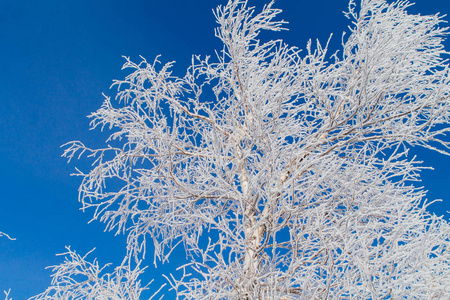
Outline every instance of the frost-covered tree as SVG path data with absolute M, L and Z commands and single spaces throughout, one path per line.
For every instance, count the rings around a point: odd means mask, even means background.
M 138 264 L 134 267 L 130 265 L 130 260 L 125 259 L 121 266 L 115 268 L 112 273 L 107 273 L 105 269 L 110 265 L 100 267 L 96 259 L 91 263 L 86 258 L 92 251 L 82 256 L 71 250 L 70 247 L 65 247 L 68 251 L 59 255 L 65 255 L 65 261 L 60 265 L 51 267 L 54 273 L 52 276 L 52 286 L 47 289 L 44 293 L 31 298 L 36 300 L 47 299 L 45 300 L 76 299 L 108 299 L 139 300 L 141 293 L 147 288 L 142 286 L 138 277 L 143 271 Z
M 184 247 L 189 261 L 177 273 L 166 276 L 179 299 L 397 299 L 403 298 L 442 299 L 450 295 L 450 227 L 447 221 L 429 212 L 424 190 L 416 185 L 423 165 L 408 153 L 411 147 L 419 146 L 447 154 L 449 145 L 445 138 L 450 118 L 450 76 L 442 43 L 447 29 L 439 27 L 443 20 L 439 15 L 425 16 L 408 14 L 406 10 L 410 5 L 407 1 L 363 0 L 357 3 L 351 0 L 346 15 L 351 20 L 350 33 L 342 35 L 342 50 L 329 54 L 326 46 L 309 44 L 304 52 L 286 45 L 281 40 L 261 41 L 262 30 L 280 31 L 286 22 L 276 20 L 280 10 L 273 8 L 274 0 L 257 13 L 242 0 L 230 0 L 215 10 L 218 26 L 215 34 L 225 45 L 215 58 L 194 56 L 185 77 L 175 77 L 171 71 L 172 62 L 162 65 L 158 61 L 134 63 L 128 59 L 124 67 L 132 69 L 131 75 L 113 85 L 119 89 L 115 102 L 107 96 L 102 107 L 91 115 L 92 127 L 113 129 L 105 149 L 91 149 L 80 142 L 68 143 L 64 156 L 70 159 L 83 153 L 96 159 L 91 171 L 81 173 L 80 199 L 84 209 L 93 208 L 94 218 L 106 223 L 107 229 L 127 234 L 127 258 L 123 265 L 141 261 L 149 248 L 156 263 L 167 261 L 174 247 Z M 53 285 L 41 299 L 69 299 L 48 296 L 79 270 L 81 257 L 69 252 L 70 259 L 56 269 Z M 114 276 L 106 276 L 95 299 L 124 299 L 118 294 L 109 294 L 108 287 L 120 289 Z M 132 288 L 137 279 L 133 276 L 118 276 Z M 99 266 L 88 264 L 83 272 L 98 274 Z

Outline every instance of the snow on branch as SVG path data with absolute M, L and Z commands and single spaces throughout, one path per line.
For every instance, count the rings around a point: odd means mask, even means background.
M 64 256 L 65 260 L 62 264 L 51 267 L 53 271 L 52 280 L 52 285 L 43 293 L 31 298 L 35 300 L 44 299 L 84 299 L 139 300 L 141 294 L 147 287 L 141 285 L 138 276 L 143 272 L 145 268 L 141 269 L 139 263 L 133 268 L 132 268 L 127 259 L 110 274 L 104 271 L 111 266 L 108 264 L 101 268 L 95 258 L 91 263 L 86 258 L 93 250 L 82 256 L 71 250 L 70 247 L 66 247 L 67 252 L 58 255 Z
M 3 232 L 0 232 L 0 237 L 4 236 L 9 239 L 12 240 L 17 240 L 14 238 L 12 238 L 7 234 Z

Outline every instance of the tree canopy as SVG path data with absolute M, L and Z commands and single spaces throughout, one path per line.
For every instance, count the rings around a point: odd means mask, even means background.
M 448 30 L 439 26 L 444 21 L 440 15 L 425 16 L 408 14 L 409 2 L 376 0 L 350 1 L 346 15 L 350 21 L 349 33 L 342 35 L 342 49 L 330 54 L 327 45 L 309 43 L 306 52 L 287 45 L 281 40 L 263 40 L 262 31 L 282 31 L 287 23 L 276 18 L 280 12 L 273 0 L 258 12 L 243 0 L 231 0 L 214 10 L 218 25 L 216 35 L 224 44 L 215 58 L 194 56 L 184 78 L 171 73 L 172 63 L 161 64 L 158 59 L 136 63 L 127 58 L 124 68 L 131 69 L 131 74 L 113 83 L 118 91 L 116 99 L 105 98 L 102 107 L 91 115 L 93 128 L 114 130 L 103 149 L 92 149 L 77 141 L 66 145 L 64 156 L 70 159 L 84 155 L 95 159 L 91 170 L 81 172 L 80 200 L 84 209 L 93 209 L 95 218 L 105 223 L 107 229 L 128 235 L 127 255 L 113 273 L 103 274 L 97 262 L 91 263 L 69 249 L 64 264 L 56 266 L 51 288 L 34 299 L 138 299 L 143 289 L 138 278 L 143 257 L 151 251 L 155 264 L 167 261 L 175 247 L 184 247 L 188 260 L 176 274 L 166 274 L 170 286 L 180 299 L 357 299 L 438 298 L 450 294 L 450 228 L 447 221 L 427 211 L 424 188 L 416 187 L 423 164 L 407 153 L 411 147 L 420 146 L 448 155 L 446 136 L 450 115 L 448 54 L 441 44 Z

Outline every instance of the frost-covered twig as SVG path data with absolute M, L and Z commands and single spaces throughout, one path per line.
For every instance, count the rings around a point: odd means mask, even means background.
M 11 240 L 17 240 L 14 238 L 12 238 L 7 234 L 3 232 L 0 232 L 0 237 L 4 236 Z
M 11 300 L 13 299 L 9 297 L 10 291 L 9 289 L 8 291 L 4 291 L 5 295 L 5 300 Z

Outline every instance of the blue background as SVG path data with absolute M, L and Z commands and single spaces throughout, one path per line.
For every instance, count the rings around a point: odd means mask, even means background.
M 64 252 L 66 244 L 83 254 L 96 246 L 94 254 L 102 264 L 110 262 L 119 263 L 125 252 L 125 237 L 103 232 L 104 226 L 97 222 L 89 223 L 92 212 L 81 213 L 77 202 L 79 178 L 69 176 L 76 166 L 87 170 L 87 161 L 67 163 L 61 156 L 61 145 L 72 140 L 80 140 L 90 147 L 102 147 L 107 134 L 89 130 L 89 121 L 85 116 L 99 108 L 103 100 L 101 92 L 114 97 L 114 92 L 108 89 L 113 79 L 121 79 L 128 74 L 120 69 L 126 55 L 138 63 L 140 54 L 149 60 L 162 53 L 161 62 L 176 61 L 175 75 L 183 76 L 192 54 L 211 55 L 215 49 L 221 49 L 221 43 L 214 36 L 215 22 L 211 8 L 224 1 L 146 0 L 0 0 L 0 230 L 9 233 L 16 241 L 0 238 L 0 291 L 11 289 L 13 299 L 25 299 L 41 292 L 50 284 L 51 270 L 44 267 L 61 263 L 62 259 L 54 254 Z M 335 33 L 331 44 L 335 48 L 339 46 L 341 34 L 350 23 L 341 12 L 346 10 L 347 2 L 342 0 L 277 0 L 276 7 L 283 9 L 282 18 L 288 21 L 290 30 L 273 36 L 304 49 L 309 38 L 318 39 L 325 43 L 330 33 Z M 428 165 L 435 167 L 435 171 L 423 171 L 423 184 L 428 191 L 428 199 L 442 198 L 444 202 L 431 206 L 434 212 L 449 219 L 450 199 L 448 192 L 450 177 L 448 173 L 450 158 L 427 151 L 415 149 L 414 153 Z M 414 13 L 429 14 L 438 12 L 450 14 L 450 0 L 416 0 L 416 5 L 408 10 Z M 147 261 L 150 266 L 142 281 L 148 281 L 155 277 L 156 282 L 162 282 L 159 274 L 168 270 L 167 266 L 159 266 L 155 273 L 151 254 Z M 450 51 L 450 41 L 445 45 Z

